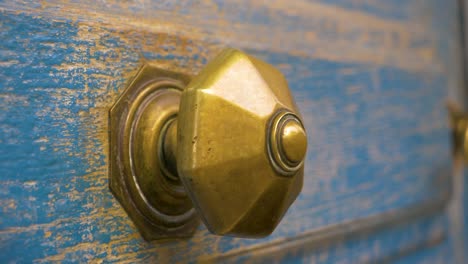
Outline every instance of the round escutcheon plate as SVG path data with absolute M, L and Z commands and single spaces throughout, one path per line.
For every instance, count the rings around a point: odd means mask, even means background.
M 165 167 L 162 157 L 162 139 L 169 124 L 176 118 L 178 113 L 181 93 L 189 80 L 187 76 L 158 69 L 149 65 L 144 65 L 118 101 L 110 111 L 110 144 L 111 148 L 110 163 L 110 186 L 112 191 L 134 221 L 146 240 L 152 240 L 171 237 L 183 237 L 192 235 L 199 223 L 198 216 L 178 177 Z

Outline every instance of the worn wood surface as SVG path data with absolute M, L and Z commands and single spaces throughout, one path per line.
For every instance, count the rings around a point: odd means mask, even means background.
M 168 261 L 205 260 L 242 261 L 255 260 L 256 250 L 243 254 L 247 248 L 263 250 L 262 260 L 343 261 L 370 261 L 378 259 L 391 259 L 426 246 L 441 243 L 443 255 L 452 249 L 445 244 L 448 226 L 443 212 L 384 230 L 326 243 L 298 244 L 286 251 L 281 251 L 281 245 L 305 234 L 343 223 L 442 199 L 450 194 L 450 141 L 445 106 L 450 90 L 457 85 L 457 73 L 452 70 L 457 56 L 455 1 L 341 1 L 273 1 L 263 4 L 246 1 L 114 1 L 32 1 L 0 2 L 0 260 L 21 262 L 78 261 Z M 303 192 L 273 234 L 268 238 L 256 240 L 213 236 L 202 225 L 192 239 L 149 243 L 144 242 L 127 216 L 108 189 L 107 170 L 107 111 L 143 60 L 150 60 L 164 68 L 194 74 L 225 45 L 241 48 L 279 67 L 285 74 L 304 117 L 309 136 L 309 144 Z

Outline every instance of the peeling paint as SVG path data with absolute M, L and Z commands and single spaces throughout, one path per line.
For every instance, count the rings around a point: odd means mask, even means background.
M 0 48 L 0 171 L 0 213 L 0 251 L 9 255 L 0 255 L 1 260 L 48 262 L 71 260 L 83 261 L 160 262 L 204 261 L 238 251 L 288 240 L 305 232 L 435 199 L 436 195 L 449 190 L 448 182 L 442 178 L 450 165 L 450 144 L 444 109 L 447 92 L 446 61 L 438 43 L 444 35 L 433 34 L 431 25 L 421 17 L 400 15 L 414 10 L 414 4 L 397 4 L 396 0 L 378 4 L 357 2 L 351 7 L 338 3 L 296 1 L 292 2 L 273 1 L 267 5 L 237 1 L 223 5 L 213 1 L 192 2 L 184 1 L 176 5 L 145 1 L 70 1 L 64 2 L 44 1 L 37 4 L 26 5 L 21 2 L 0 3 L 2 30 Z M 304 117 L 310 144 L 303 192 L 273 235 L 264 239 L 254 240 L 212 236 L 202 225 L 192 239 L 145 243 L 123 210 L 108 190 L 107 168 L 108 132 L 108 110 L 144 60 L 170 70 L 194 74 L 226 44 L 241 48 L 278 66 L 285 74 Z M 290 255 L 300 257 L 310 253 L 313 261 L 342 260 L 351 254 L 360 260 L 374 260 L 396 251 L 391 245 L 408 247 L 445 236 L 444 221 L 437 217 L 405 226 L 375 241 L 370 238 L 354 244 L 338 240 L 338 254 L 330 244 L 322 251 L 315 246 L 304 252 L 299 248 Z M 396 13 L 388 16 L 363 10 L 361 6 L 382 7 Z M 277 261 L 287 257 L 288 252 L 272 254 Z M 31 248 L 28 255 L 20 254 L 26 245 Z M 281 244 L 267 249 L 275 252 Z

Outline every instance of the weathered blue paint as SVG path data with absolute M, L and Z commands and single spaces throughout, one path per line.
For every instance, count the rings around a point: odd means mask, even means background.
M 303 233 L 348 221 L 437 200 L 449 194 L 451 169 L 450 142 L 445 106 L 448 94 L 449 78 L 445 67 L 450 64 L 450 45 L 441 44 L 455 33 L 434 26 L 447 17 L 434 14 L 427 23 L 416 11 L 418 1 L 380 1 L 352 5 L 343 1 L 335 1 L 331 4 L 319 3 L 315 7 L 324 9 L 338 7 L 338 16 L 315 20 L 303 14 L 291 15 L 267 6 L 220 2 L 214 8 L 224 14 L 223 21 L 243 23 L 261 31 L 265 26 L 277 36 L 297 31 L 299 35 L 312 33 L 329 43 L 350 41 L 345 50 L 322 51 L 325 47 L 308 40 L 294 39 L 289 43 L 258 46 L 254 37 L 237 40 L 226 33 L 226 42 L 235 45 L 278 66 L 285 74 L 303 115 L 310 142 L 303 191 L 276 231 L 269 238 L 254 240 L 212 236 L 202 225 L 192 239 L 151 243 L 143 242 L 123 210 L 110 193 L 107 186 L 107 112 L 144 58 L 165 67 L 194 74 L 224 45 L 223 38 L 209 35 L 220 18 L 213 12 L 198 21 L 192 13 L 194 2 L 155 4 L 151 7 L 129 4 L 122 9 L 122 3 L 108 4 L 96 3 L 95 10 L 109 12 L 109 17 L 92 17 L 89 13 L 71 14 L 72 18 L 65 18 L 51 6 L 20 10 L 19 4 L 1 4 L 0 23 L 0 183 L 0 262 L 63 261 L 83 261 L 97 259 L 111 261 L 167 261 L 202 260 L 234 252 L 241 249 L 293 238 Z M 281 254 L 272 254 L 274 260 L 331 262 L 338 261 L 391 259 L 402 248 L 418 249 L 435 237 L 437 243 L 445 240 L 447 227 L 443 211 L 434 216 L 419 219 L 377 232 L 322 245 L 311 245 Z M 203 27 L 201 37 L 155 30 L 130 24 L 124 27 L 111 22 L 122 14 L 141 14 L 142 18 L 165 17 L 164 11 L 189 16 L 195 27 Z M 343 37 L 340 22 L 334 21 L 341 15 L 369 15 L 386 24 L 373 29 L 369 37 L 397 27 L 396 36 L 406 36 L 399 27 L 418 27 L 407 42 L 399 39 L 389 46 L 377 36 L 373 41 L 361 41 L 365 28 Z M 234 255 L 230 260 L 236 262 L 255 258 L 253 250 L 251 255 Z M 251 36 L 257 33 L 233 29 L 232 35 Z M 357 52 L 362 45 L 364 57 L 357 58 L 344 54 Z M 382 59 L 375 54 L 375 50 L 389 51 Z M 422 62 L 413 62 L 405 56 L 411 53 Z M 437 4 L 425 6 L 435 13 Z M 268 39 L 264 32 L 257 37 Z M 453 3 L 446 8 L 454 11 Z
M 429 244 L 425 247 L 421 249 L 411 252 L 405 257 L 392 260 L 392 263 L 399 264 L 406 264 L 429 263 L 463 263 L 465 260 L 458 261 L 453 251 L 453 245 L 449 239 L 439 244 Z
M 361 263 L 392 262 L 399 261 L 403 256 L 415 254 L 427 247 L 432 249 L 440 244 L 448 244 L 445 240 L 445 220 L 443 216 L 428 217 L 423 220 L 409 223 L 403 226 L 399 225 L 391 226 L 378 232 L 350 237 L 343 237 L 337 241 L 332 242 L 324 241 L 323 243 L 310 245 L 305 247 L 291 250 L 286 254 L 278 258 L 278 255 L 273 252 L 266 254 L 259 259 L 254 251 L 235 259 L 235 262 L 251 261 L 251 263 L 272 263 L 276 261 L 286 263 Z M 430 239 L 424 238 L 419 235 L 425 233 L 430 233 Z M 453 256 L 449 256 L 444 263 L 452 263 Z M 450 254 L 451 247 L 444 246 Z M 226 259 L 219 259 L 222 263 Z M 363 253 L 367 250 L 367 254 Z

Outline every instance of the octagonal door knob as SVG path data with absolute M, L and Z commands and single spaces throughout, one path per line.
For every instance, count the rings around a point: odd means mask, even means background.
M 262 237 L 271 233 L 301 191 L 303 179 L 304 163 L 307 147 L 307 137 L 301 117 L 284 77 L 275 67 L 235 49 L 225 49 L 216 57 L 197 75 L 193 77 L 160 69 L 149 64 L 143 66 L 110 111 L 110 187 L 143 235 L 147 240 L 189 236 L 195 231 L 200 219 L 213 234 L 243 237 Z

